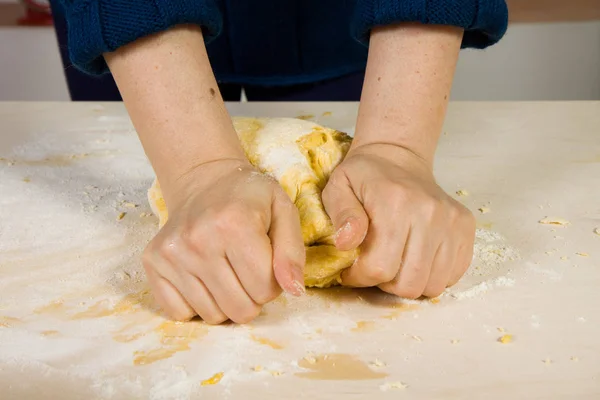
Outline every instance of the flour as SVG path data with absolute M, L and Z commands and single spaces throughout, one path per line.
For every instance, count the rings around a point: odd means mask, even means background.
M 473 285 L 465 289 L 449 288 L 444 293 L 458 300 L 478 297 L 492 289 L 500 287 L 511 287 L 515 285 L 514 279 L 499 274 L 505 274 L 509 272 L 506 268 L 509 262 L 519 259 L 519 255 L 516 249 L 509 245 L 500 233 L 488 230 L 477 229 L 472 263 L 465 275 L 462 282 L 458 284 L 459 287 L 464 286 L 464 281 L 472 280 L 478 277 L 495 277 Z
M 310 354 L 371 351 L 372 344 L 365 335 L 350 350 L 335 339 L 351 333 L 360 315 L 367 319 L 379 318 L 382 329 L 398 329 L 420 316 L 410 311 L 406 317 L 383 318 L 392 311 L 355 297 L 338 301 L 326 296 L 283 297 L 265 307 L 265 315 L 249 326 L 227 325 L 207 328 L 206 335 L 189 343 L 189 348 L 148 365 L 134 365 L 136 352 L 150 352 L 162 348 L 161 337 L 156 329 L 166 320 L 146 306 L 135 303 L 123 307 L 123 299 L 147 289 L 140 259 L 142 250 L 155 233 L 157 223 L 146 203 L 146 190 L 154 176 L 127 118 L 99 116 L 96 131 L 68 130 L 59 134 L 46 134 L 30 137 L 26 145 L 0 152 L 0 312 L 0 369 L 14 371 L 27 371 L 27 378 L 51 379 L 58 387 L 80 382 L 91 398 L 116 398 L 185 399 L 202 393 L 199 383 L 219 372 L 225 373 L 217 388 L 224 397 L 241 382 L 259 382 L 264 384 L 288 377 L 299 369 L 296 361 Z M 465 291 L 450 291 L 453 298 L 464 299 L 475 297 L 492 288 L 515 284 L 510 278 L 500 277 L 507 262 L 519 256 L 498 233 L 478 229 L 473 266 L 467 277 L 496 277 Z M 272 164 L 282 166 L 296 159 L 282 149 L 273 153 Z M 282 344 L 286 351 L 277 350 L 251 340 L 251 334 Z M 313 126 L 312 122 L 302 121 L 308 132 Z M 384 390 L 400 388 L 392 382 Z M 263 371 L 253 371 L 255 365 L 262 365 Z M 417 305 L 419 301 L 402 302 Z
M 296 144 L 296 140 L 305 135 L 310 133 L 318 125 L 312 122 L 303 120 L 278 118 L 279 119 L 258 119 L 264 125 L 257 133 L 257 143 L 256 152 L 262 155 L 261 159 L 261 163 L 272 176 L 280 181 L 284 174 L 292 168 L 298 168 L 304 173 L 312 176 L 314 174 L 311 169 L 305 157 L 300 151 Z
M 513 261 L 519 259 L 519 254 L 513 247 L 506 243 L 506 239 L 501 234 L 489 230 L 477 229 L 474 247 L 473 260 L 471 266 L 465 275 L 470 276 L 490 276 L 496 274 L 505 266 L 507 262 Z
M 515 285 L 515 280 L 505 277 L 499 277 L 490 281 L 486 281 L 476 285 L 464 291 L 456 292 L 449 291 L 451 297 L 459 300 L 477 297 L 491 289 L 497 287 L 511 287 Z

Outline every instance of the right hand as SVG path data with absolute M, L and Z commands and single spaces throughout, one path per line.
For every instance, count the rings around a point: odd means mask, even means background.
M 303 272 L 305 261 L 305 252 L 297 209 L 277 182 L 273 179 L 260 173 L 246 161 L 228 159 L 211 162 L 196 168 L 175 182 L 165 194 L 170 218 L 144 251 L 143 262 L 150 284 L 157 302 L 170 317 L 176 320 L 187 320 L 198 314 L 206 323 L 217 324 L 230 319 L 237 323 L 246 323 L 258 316 L 263 305 L 275 299 L 283 290 L 297 296 L 304 292 Z

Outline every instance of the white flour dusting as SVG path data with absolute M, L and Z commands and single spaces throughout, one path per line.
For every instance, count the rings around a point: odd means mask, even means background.
M 156 330 L 166 321 L 147 307 L 138 294 L 146 288 L 138 256 L 156 230 L 156 222 L 146 202 L 146 191 L 154 175 L 126 118 L 98 116 L 98 129 L 92 132 L 72 131 L 31 137 L 25 146 L 4 150 L 0 155 L 0 339 L 0 369 L 11 371 L 21 380 L 34 369 L 41 376 L 52 376 L 56 382 L 78 379 L 90 382 L 95 397 L 105 399 L 120 398 L 183 399 L 202 392 L 201 382 L 220 372 L 225 373 L 218 385 L 224 397 L 240 382 L 256 381 L 268 383 L 299 370 L 296 361 L 310 353 L 357 352 L 371 348 L 371 342 L 362 340 L 351 349 L 341 347 L 335 337 L 350 334 L 357 325 L 357 317 L 364 316 L 365 320 L 377 318 L 380 329 L 399 329 L 395 319 L 407 325 L 419 315 L 404 319 L 398 310 L 375 305 L 350 291 L 340 292 L 340 298 L 312 293 L 299 300 L 283 297 L 266 307 L 263 316 L 248 327 L 228 325 L 209 328 L 185 349 L 146 365 L 134 365 L 137 356 L 161 349 L 170 339 Z M 506 263 L 517 258 L 518 254 L 498 233 L 478 229 L 473 264 L 466 279 L 494 277 L 465 290 L 448 292 L 456 299 L 466 299 L 478 296 L 491 288 L 514 285 L 514 281 L 504 276 Z M 264 371 L 256 372 L 251 368 L 261 365 Z M 404 302 L 416 306 L 423 302 Z M 385 389 L 397 389 L 394 383 Z
M 511 272 L 507 268 L 512 261 L 519 259 L 519 255 L 516 249 L 509 245 L 501 234 L 489 230 L 477 229 L 474 248 L 473 261 L 462 282 L 457 285 L 457 288 L 446 289 L 445 294 L 457 299 L 465 299 L 478 297 L 490 290 L 499 287 L 511 287 L 515 285 L 515 280 L 504 275 Z M 465 282 L 483 278 L 488 278 L 482 282 L 471 284 L 471 286 L 465 288 Z

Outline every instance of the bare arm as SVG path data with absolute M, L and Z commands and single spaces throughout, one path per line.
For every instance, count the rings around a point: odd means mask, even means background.
M 463 32 L 460 28 L 445 26 L 435 26 L 412 23 L 379 28 L 371 33 L 368 63 L 357 124 L 357 135 L 353 147 L 374 143 L 386 143 L 402 146 L 432 164 L 436 146 L 442 128 Z
M 246 160 L 221 96 L 209 62 L 200 27 L 190 26 L 176 26 L 168 31 L 143 38 L 104 56 L 114 76 L 128 111 L 146 152 L 154 168 L 169 204 L 173 183 L 199 166 L 216 160 L 227 159 Z
M 150 285 L 157 301 L 170 317 L 180 320 L 188 319 L 198 314 L 208 323 L 219 323 L 227 319 L 242 323 L 248 322 L 259 314 L 262 305 L 276 298 L 282 289 L 299 296 L 303 288 L 304 249 L 297 211 L 279 185 L 271 179 L 257 179 L 253 168 L 246 158 L 220 94 L 207 56 L 200 27 L 180 26 L 168 31 L 139 40 L 105 56 L 147 154 L 156 172 L 168 207 L 169 219 L 145 250 L 142 259 Z
M 442 190 L 433 178 L 433 159 L 443 122 L 463 32 L 459 28 L 414 24 L 401 24 L 374 30 L 371 35 L 368 63 L 357 123 L 355 139 L 346 159 L 336 169 L 323 193 L 324 205 L 339 233 L 336 238 L 336 245 L 343 250 L 361 245 L 361 254 L 356 263 L 342 274 L 342 282 L 352 286 L 378 286 L 383 290 L 403 297 L 416 298 L 422 295 L 435 297 L 461 277 L 471 262 L 475 229 L 475 222 L 471 213 Z

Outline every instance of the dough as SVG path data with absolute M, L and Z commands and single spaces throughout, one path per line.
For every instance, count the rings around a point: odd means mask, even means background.
M 332 171 L 344 157 L 350 145 L 352 139 L 344 133 L 320 126 L 310 121 L 288 118 L 245 118 L 239 117 L 232 120 L 245 152 L 251 163 L 261 171 L 274 177 L 280 184 L 299 210 L 303 238 L 306 249 L 307 261 L 305 271 L 305 285 L 311 287 L 327 287 L 341 283 L 340 275 L 343 270 L 351 265 L 358 255 L 358 250 L 346 251 L 338 251 L 334 245 L 334 228 L 324 209 L 321 199 L 321 193 Z M 149 203 L 153 211 L 159 218 L 159 225 L 162 226 L 167 221 L 168 213 L 160 188 L 159 183 L 155 180 L 148 192 Z

